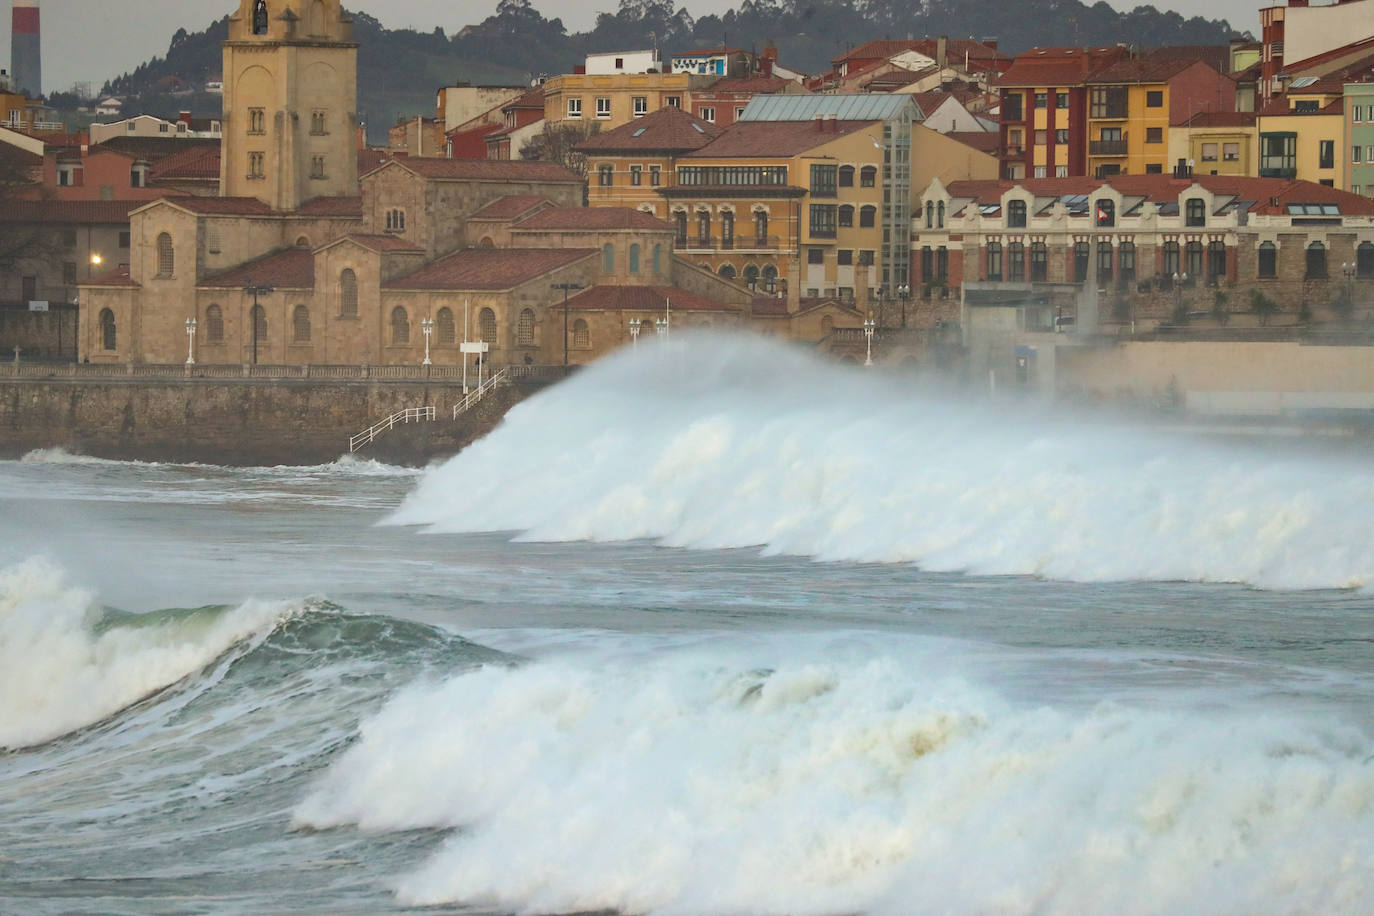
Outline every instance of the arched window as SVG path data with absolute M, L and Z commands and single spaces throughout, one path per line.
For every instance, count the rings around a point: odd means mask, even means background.
M 991 281 L 1002 281 L 1002 247 L 1000 242 L 987 242 L 986 249 L 986 280 Z
M 733 248 L 734 226 L 735 215 L 733 211 L 727 211 L 721 214 L 721 247 L 727 249 Z
M 1186 273 L 1195 280 L 1202 275 L 1203 267 L 1203 244 L 1197 240 L 1193 240 L 1186 243 L 1185 250 L 1186 257 L 1185 262 Z
M 925 228 L 929 229 L 934 228 L 934 202 L 928 201 L 925 206 Z
M 1007 267 L 1007 281 L 1012 282 L 1025 282 L 1025 250 L 1022 242 L 1010 242 L 1007 247 L 1006 263 Z
M 111 309 L 107 308 L 101 311 L 99 321 L 101 331 L 102 349 L 106 351 L 115 351 L 117 342 L 115 316 Z
M 675 234 L 675 244 L 679 247 L 685 247 L 687 240 L 687 235 L 688 219 L 686 211 L 679 210 L 674 212 Z
M 1218 240 L 1208 244 L 1208 265 L 1207 272 L 1209 278 L 1215 279 L 1227 274 L 1227 252 L 1225 242 Z
M 358 314 L 358 293 L 356 276 L 353 270 L 345 268 L 340 275 L 340 317 L 355 318 Z
M 310 249 L 312 246 L 308 237 L 302 236 L 296 240 L 295 245 L 297 248 Z
M 614 246 L 610 243 L 603 245 L 603 271 L 606 273 L 613 273 L 615 269 L 615 265 Z
M 1328 278 L 1327 265 L 1327 250 L 1321 242 L 1312 242 L 1308 247 L 1306 253 L 1306 270 L 1305 279 L 1324 279 Z
M 489 308 L 484 308 L 479 312 L 478 321 L 481 341 L 493 346 L 497 344 L 497 326 L 496 317 L 493 310 Z
M 405 345 L 410 343 L 410 325 L 406 308 L 398 306 L 391 311 L 391 341 L 393 345 Z
M 1030 249 L 1031 273 L 1030 279 L 1034 282 L 1045 282 L 1047 278 L 1047 248 L 1044 242 L 1032 242 Z
M 1259 247 L 1257 255 L 1258 278 L 1276 278 L 1277 246 L 1272 242 L 1265 241 Z
M 479 247 L 484 248 L 494 248 L 494 242 L 492 238 L 488 236 L 482 238 L 479 244 Z
M 385 215 L 385 228 L 387 232 L 404 232 L 406 227 L 405 211 L 402 209 L 394 208 L 387 211 Z
M 456 341 L 456 326 L 453 311 L 445 306 L 439 310 L 436 317 L 435 326 L 437 337 L 437 343 L 441 345 L 453 345 Z
M 266 0 L 257 0 L 253 13 L 253 35 L 266 35 L 268 31 L 268 12 Z
M 705 209 L 697 211 L 698 246 L 704 248 L 709 248 L 711 240 L 711 214 Z
M 736 271 L 733 265 L 727 263 L 720 266 L 718 270 L 718 275 L 727 279 L 733 279 L 737 276 Z
M 250 317 L 253 334 L 253 341 L 255 348 L 268 342 L 268 327 L 265 307 L 256 304 L 251 311 Z
M 173 240 L 170 234 L 164 232 L 159 235 L 156 241 L 157 263 L 157 277 L 168 278 L 173 276 L 175 263 Z
M 765 290 L 769 293 L 776 292 L 777 288 L 778 274 L 777 266 L 767 265 L 763 269 L 762 274 Z
M 662 273 L 661 254 L 661 245 L 655 245 L 653 249 L 653 272 L 656 276 Z
M 1362 279 L 1374 277 L 1374 243 L 1366 241 L 1359 244 L 1356 253 L 1356 262 L 1357 276 Z
M 854 187 L 855 170 L 853 166 L 849 165 L 844 165 L 839 168 L 838 173 L 838 187 Z
M 311 327 L 309 309 L 302 304 L 295 307 L 292 318 L 293 342 L 298 343 L 308 343 L 311 338 Z
M 1007 211 L 1007 226 L 1010 228 L 1025 228 L 1027 224 L 1027 209 L 1025 201 L 1019 200 L 1013 200 L 1008 202 Z
M 1163 243 L 1163 272 L 1166 278 L 1172 279 L 1173 275 L 1180 272 L 1180 253 L 1178 241 L 1170 240 Z
M 942 201 L 938 201 L 936 211 L 937 219 L 937 223 L 936 228 L 944 228 L 945 218 L 945 203 Z
M 871 188 L 876 186 L 876 179 L 877 169 L 873 166 L 864 166 L 861 171 L 861 186 L 867 188 Z
M 751 264 L 744 267 L 743 277 L 747 286 L 752 290 L 756 288 L 759 280 L 759 268 Z
M 1193 198 L 1186 201 L 1185 224 L 1188 227 L 1204 227 L 1206 224 L 1206 206 L 1204 201 L 1200 198 Z
M 838 209 L 838 227 L 853 227 L 855 208 L 851 205 L 841 205 Z
M 638 274 L 640 269 L 640 244 L 631 244 L 629 250 L 629 272 L 632 274 Z
M 224 325 L 221 307 L 213 304 L 207 307 L 205 318 L 206 344 L 222 344 L 224 340 Z
M 871 228 L 875 226 L 876 222 L 876 207 L 871 205 L 861 207 L 860 212 L 860 227 L 867 228 Z
M 519 313 L 517 324 L 517 346 L 534 346 L 534 336 L 535 314 L 533 310 L 526 308 Z
M 572 347 L 579 349 L 589 349 L 591 345 L 590 340 L 590 333 L 588 323 L 583 319 L 579 319 L 574 322 L 572 331 L 573 335 L 573 340 Z
M 322 36 L 326 35 L 325 16 L 325 5 L 323 0 L 315 0 L 312 4 L 309 19 L 309 34 L 313 36 Z
M 767 247 L 768 242 L 769 220 L 769 214 L 765 211 L 755 211 L 754 215 L 755 229 L 755 239 L 757 247 Z

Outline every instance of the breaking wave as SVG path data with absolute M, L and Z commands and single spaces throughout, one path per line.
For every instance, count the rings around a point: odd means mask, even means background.
M 33 559 L 0 571 L 0 749 L 35 746 L 102 721 L 141 700 L 198 672 L 231 650 L 249 651 L 282 624 L 311 607 L 306 603 L 250 601 L 235 607 L 212 607 L 129 616 L 100 608 L 90 593 L 67 583 L 62 571 L 48 561 Z
M 440 531 L 518 531 L 529 541 L 654 539 L 667 546 L 708 549 L 749 547 L 829 561 L 912 563 L 934 571 L 1029 575 L 1076 581 L 1164 580 L 1236 582 L 1277 589 L 1358 588 L 1374 582 L 1374 541 L 1368 537 L 1368 519 L 1374 510 L 1374 468 L 1364 459 L 1206 441 L 1119 423 L 1078 419 L 1020 403 L 1000 405 L 967 401 L 902 377 L 844 369 L 786 347 L 745 337 L 691 336 L 680 350 L 644 346 L 603 361 L 515 408 L 494 433 L 428 473 L 388 522 Z
M 836 659 L 843 652 L 785 653 L 789 661 L 761 671 L 743 654 L 683 651 L 657 656 L 654 662 L 564 659 L 517 667 L 492 666 L 438 683 L 408 687 L 362 725 L 360 736 L 294 812 L 298 828 L 358 827 L 366 831 L 453 830 L 446 843 L 395 884 L 403 905 L 461 904 L 527 913 L 612 912 L 665 914 L 997 913 L 1368 912 L 1374 905 L 1374 768 L 1367 738 L 1353 730 L 1262 711 L 1143 711 L 1106 703 L 1092 709 L 1019 708 L 954 674 L 924 673 L 920 658 Z

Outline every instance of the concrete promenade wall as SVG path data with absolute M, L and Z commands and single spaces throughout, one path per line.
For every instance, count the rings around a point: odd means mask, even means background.
M 456 421 L 452 417 L 452 406 L 462 399 L 462 387 L 451 382 L 397 382 L 254 379 L 232 380 L 186 379 L 6 379 L 0 376 L 0 458 L 13 459 L 40 448 L 63 448 L 74 453 L 109 459 L 207 463 L 232 466 L 309 465 L 330 462 L 348 453 L 349 437 L 408 407 L 436 406 L 437 420 L 397 426 L 357 453 L 358 457 L 419 466 L 432 459 L 454 454 L 495 427 L 506 411 L 536 388 L 518 385 L 498 388 Z
M 1296 341 L 1276 342 L 1144 341 L 1097 347 L 1065 347 L 1058 352 L 1058 392 L 1104 400 L 1174 402 L 1202 412 L 1268 414 L 1328 410 L 1374 410 L 1374 347 L 1311 345 Z

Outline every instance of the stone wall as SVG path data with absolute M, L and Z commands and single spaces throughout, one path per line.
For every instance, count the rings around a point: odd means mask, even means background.
M 33 312 L 26 309 L 0 309 L 0 361 L 13 357 L 14 347 L 19 347 L 25 358 L 74 360 L 78 344 L 77 307 L 50 306 L 50 310 L 45 312 Z
M 455 453 L 496 426 L 507 410 L 536 389 L 522 386 L 500 387 L 455 422 L 452 407 L 463 398 L 461 386 L 450 383 L 287 380 L 0 380 L 0 458 L 12 459 L 39 448 L 63 448 L 75 453 L 113 459 L 205 463 L 234 466 L 308 465 L 330 462 L 348 453 L 349 438 L 406 407 L 436 406 L 437 420 L 394 427 L 357 453 L 358 457 L 415 465 Z

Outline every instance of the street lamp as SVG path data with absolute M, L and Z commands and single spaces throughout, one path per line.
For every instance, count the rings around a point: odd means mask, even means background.
M 873 364 L 872 359 L 872 344 L 873 338 L 876 328 L 876 324 L 870 312 L 869 317 L 864 321 L 863 326 L 866 342 L 867 350 L 865 366 L 870 368 Z
M 655 323 L 656 334 L 658 338 L 662 339 L 666 336 L 668 328 L 668 323 L 665 319 L 659 318 Z
M 197 321 L 195 317 L 190 317 L 185 322 L 185 327 L 188 338 L 188 357 L 186 361 L 186 366 L 191 366 L 195 365 L 194 350 L 194 344 L 197 325 Z
M 896 291 L 901 303 L 901 325 L 904 329 L 907 325 L 907 303 L 911 294 L 911 289 L 909 285 L 899 285 Z
M 583 284 L 571 283 L 559 283 L 550 285 L 553 290 L 562 290 L 564 297 L 563 307 L 564 321 L 564 358 L 563 363 L 566 371 L 569 364 L 568 319 L 568 295 L 570 291 L 582 290 L 586 288 Z
M 259 310 L 258 296 L 275 292 L 275 288 L 269 285 L 257 285 L 251 282 L 242 291 L 253 296 L 253 308 L 250 314 L 250 322 L 252 326 L 252 362 L 255 366 L 258 362 L 258 323 L 257 318 Z
M 1183 286 L 1188 281 L 1188 275 L 1185 270 L 1181 275 L 1175 271 L 1172 277 L 1174 289 L 1174 297 L 1175 303 L 1173 320 L 1177 324 L 1182 324 L 1183 322 L 1179 320 L 1181 311 Z
M 423 334 L 425 339 L 425 355 L 422 365 L 429 366 L 432 364 L 430 356 L 430 338 L 435 324 L 431 318 L 427 317 L 422 319 L 421 325 Z
M 103 262 L 103 257 L 98 253 L 91 253 L 88 269 L 88 279 L 91 278 L 93 268 L 99 268 Z
M 632 348 L 637 348 L 637 342 L 641 329 L 640 323 L 633 319 L 631 319 L 628 326 L 629 332 L 632 338 Z

